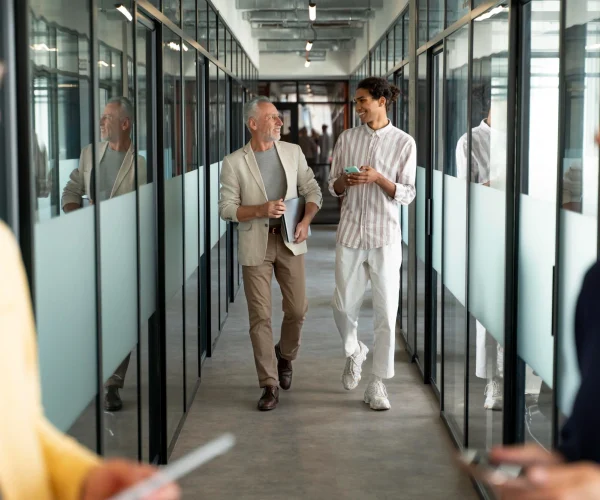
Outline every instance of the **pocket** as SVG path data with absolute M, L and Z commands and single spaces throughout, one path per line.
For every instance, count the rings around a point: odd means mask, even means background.
M 252 226 L 252 222 L 239 222 L 238 225 L 238 231 L 246 231 L 250 230 Z

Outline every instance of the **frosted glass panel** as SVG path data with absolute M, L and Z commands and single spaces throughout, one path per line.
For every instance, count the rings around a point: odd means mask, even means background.
M 432 264 L 434 269 L 441 274 L 442 271 L 442 243 L 443 197 L 443 173 L 438 170 L 433 170 L 433 210 L 432 245 Z
M 211 182 L 210 191 L 211 223 L 211 249 L 215 246 L 219 240 L 220 234 L 220 225 L 218 213 L 218 205 L 220 185 L 219 172 L 219 163 L 213 163 L 210 167 L 210 184 Z
M 104 382 L 108 379 L 123 360 L 133 349 L 137 342 L 137 247 L 136 220 L 136 193 L 132 192 L 100 203 L 101 251 L 102 316 L 103 372 Z
M 35 300 L 42 395 L 42 402 L 47 418 L 62 431 L 67 431 L 95 396 L 97 391 L 96 348 L 96 275 L 94 226 L 94 206 L 35 225 L 35 267 L 36 273 Z
M 425 182 L 426 176 L 425 169 L 422 167 L 417 167 L 416 178 L 416 197 L 417 219 L 416 227 L 420 229 L 417 232 L 417 256 L 424 264 L 425 260 L 425 212 L 426 190 Z
M 481 185 L 470 183 L 470 272 L 469 276 L 470 298 L 470 311 L 477 319 L 500 344 L 504 345 L 504 309 L 505 251 L 505 193 L 501 191 Z
M 577 360 L 574 335 L 575 310 L 577 300 L 585 274 L 597 258 L 597 219 L 561 209 L 561 252 L 559 265 L 560 269 L 560 288 L 558 300 L 559 314 L 559 327 L 560 331 L 558 361 L 560 387 L 558 404 L 561 411 L 568 416 L 571 411 L 574 399 L 580 383 L 580 374 Z
M 205 241 L 205 171 L 204 173 L 205 167 L 200 165 L 199 170 L 199 179 L 200 185 L 199 198 L 200 202 L 199 206 L 200 222 L 201 220 L 200 231 L 200 256 L 204 255 Z
M 179 290 L 183 284 L 183 219 L 182 196 L 182 177 L 179 176 L 165 181 L 165 229 L 166 253 L 165 257 L 166 297 L 168 303 L 175 293 Z
M 444 284 L 462 305 L 466 305 L 465 291 L 466 285 L 466 243 L 467 219 L 466 214 L 466 184 L 465 179 L 459 179 L 445 174 L 444 214 Z
M 407 246 L 409 243 L 409 207 L 406 205 L 401 205 L 402 228 L 402 239 Z
M 156 308 L 156 258 L 155 247 L 156 243 L 155 226 L 154 184 L 146 184 L 139 187 L 139 203 L 140 207 L 139 212 L 140 223 L 139 227 L 140 235 L 140 313 L 142 324 L 153 314 Z
M 224 234 L 225 235 L 227 228 L 227 222 L 219 217 L 220 232 L 220 236 L 221 238 Z M 219 189 L 220 187 L 220 173 L 222 166 L 222 162 L 219 162 Z
M 189 278 L 199 265 L 199 250 L 198 246 L 199 228 L 198 224 L 199 210 L 198 204 L 199 200 L 198 189 L 198 170 L 196 170 L 185 174 L 184 178 L 185 200 L 185 281 Z
M 520 241 L 519 246 L 519 281 L 518 348 L 518 355 L 552 388 L 553 368 L 552 305 L 552 275 L 555 258 L 555 203 L 532 198 L 527 195 L 521 195 Z

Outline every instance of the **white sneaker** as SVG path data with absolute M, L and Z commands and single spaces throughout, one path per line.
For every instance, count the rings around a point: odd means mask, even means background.
M 345 366 L 342 377 L 342 381 L 343 385 L 346 390 L 352 390 L 356 388 L 361 379 L 361 373 L 362 369 L 361 367 L 366 358 L 367 354 L 369 351 L 365 344 L 359 341 L 360 353 L 348 357 Z
M 485 389 L 485 395 L 486 397 L 484 405 L 484 409 L 488 410 L 499 411 L 503 410 L 503 398 L 502 385 L 497 379 L 493 379 L 492 381 L 488 383 Z
M 370 382 L 365 392 L 364 397 L 364 402 L 370 405 L 371 410 L 389 410 L 391 407 L 385 386 L 380 380 L 376 382 Z

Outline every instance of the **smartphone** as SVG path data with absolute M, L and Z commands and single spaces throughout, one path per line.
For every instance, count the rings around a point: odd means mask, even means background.
M 358 167 L 354 166 L 348 166 L 350 167 L 345 167 L 344 170 L 347 174 L 356 173 L 360 173 L 360 169 Z
M 235 437 L 231 434 L 224 434 L 218 438 L 198 448 L 166 466 L 159 469 L 156 474 L 146 479 L 110 498 L 109 500 L 138 500 L 143 498 L 154 491 L 178 479 L 211 460 L 229 451 L 235 445 Z
M 499 464 L 491 462 L 487 451 L 483 450 L 477 450 L 469 449 L 459 454 L 458 459 L 464 469 L 470 474 L 476 478 L 492 484 L 500 484 L 510 480 L 514 480 L 520 477 L 523 471 L 523 466 L 512 464 Z

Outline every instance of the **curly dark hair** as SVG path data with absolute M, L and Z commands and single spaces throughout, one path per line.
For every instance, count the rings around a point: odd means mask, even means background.
M 386 109 L 389 109 L 390 105 L 397 100 L 400 94 L 400 90 L 395 85 L 391 84 L 384 78 L 370 77 L 360 81 L 357 86 L 358 88 L 367 90 L 376 101 L 383 96 L 386 100 Z

